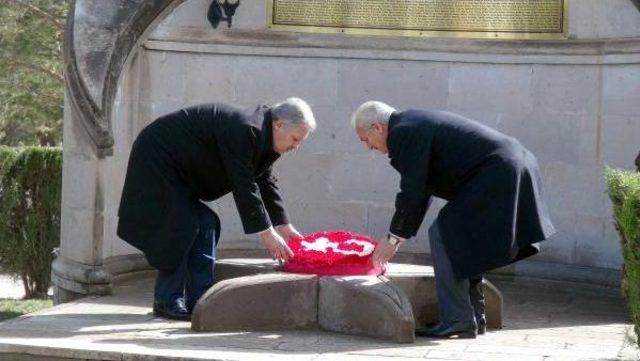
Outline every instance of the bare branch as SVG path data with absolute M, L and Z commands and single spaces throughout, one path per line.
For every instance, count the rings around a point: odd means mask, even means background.
M 49 13 L 43 10 L 32 4 L 27 3 L 22 0 L 6 0 L 15 5 L 22 7 L 39 15 L 54 25 L 58 29 L 64 31 L 65 25 L 63 21 L 61 21 Z

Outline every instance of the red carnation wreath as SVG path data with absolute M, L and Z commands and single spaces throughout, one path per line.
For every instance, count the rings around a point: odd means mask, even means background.
M 284 265 L 285 272 L 312 274 L 327 276 L 336 275 L 380 275 L 384 273 L 384 266 L 374 267 L 372 259 L 372 255 L 378 242 L 366 236 L 351 233 L 344 231 L 330 231 L 306 235 L 302 238 L 291 238 L 288 243 L 294 254 L 293 258 Z

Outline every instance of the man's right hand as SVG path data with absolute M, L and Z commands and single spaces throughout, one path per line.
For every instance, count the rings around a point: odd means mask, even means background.
M 292 251 L 282 237 L 271 227 L 259 234 L 266 248 L 269 252 L 272 258 L 280 263 L 285 263 L 291 259 L 294 255 Z

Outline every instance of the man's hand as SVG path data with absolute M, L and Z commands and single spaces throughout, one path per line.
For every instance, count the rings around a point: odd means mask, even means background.
M 294 256 L 292 251 L 282 237 L 271 227 L 265 231 L 259 234 L 266 248 L 269 252 L 272 258 L 277 261 L 281 264 L 287 261 Z
M 397 251 L 399 247 L 401 242 L 399 242 L 394 245 L 390 243 L 388 237 L 387 239 L 380 241 L 374 252 L 372 257 L 374 266 L 377 267 L 385 264 L 394 256 Z
M 300 238 L 304 237 L 290 224 L 285 224 L 277 226 L 276 225 L 276 229 L 278 233 L 282 236 L 282 238 L 288 241 L 288 240 L 293 237 Z

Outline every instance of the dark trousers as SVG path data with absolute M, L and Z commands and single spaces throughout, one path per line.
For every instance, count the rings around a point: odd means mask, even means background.
M 191 311 L 200 297 L 213 285 L 213 281 L 215 261 L 215 251 L 220 231 L 220 222 L 218 216 L 204 204 L 198 202 L 197 208 L 199 228 L 196 236 L 190 248 L 185 254 L 181 263 L 174 271 L 158 271 L 154 294 L 154 302 L 165 304 L 174 304 L 179 298 L 183 298 L 187 309 Z
M 440 232 L 436 220 L 429 230 L 430 245 L 435 277 L 439 311 L 440 322 L 447 324 L 462 323 L 478 323 L 485 322 L 485 305 L 484 296 L 482 292 L 482 274 L 470 278 L 460 280 L 455 277 L 449 258 L 446 252 Z

